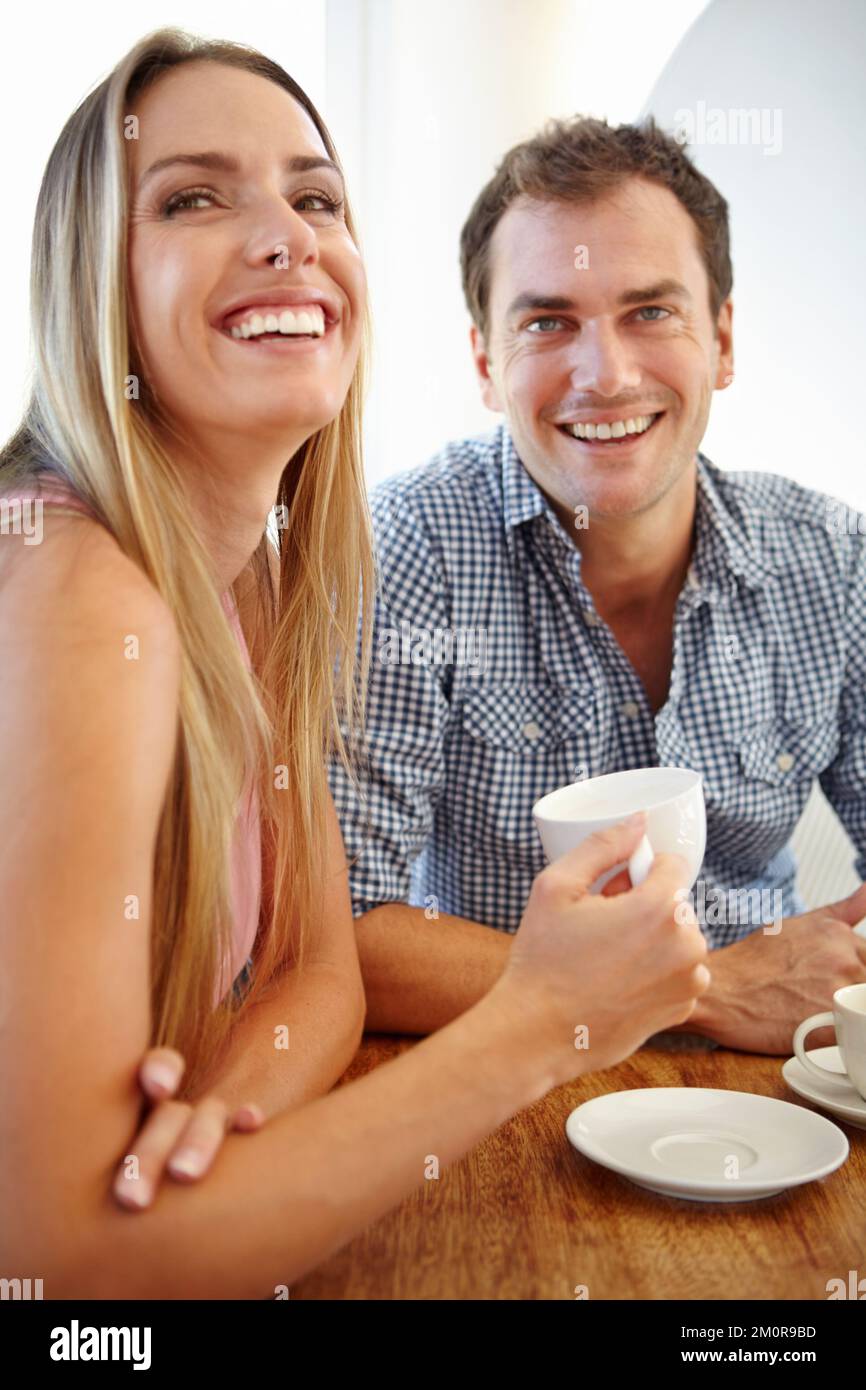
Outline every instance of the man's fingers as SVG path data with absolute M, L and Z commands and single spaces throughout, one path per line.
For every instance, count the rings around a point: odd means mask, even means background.
M 139 1069 L 139 1080 L 143 1090 L 148 1097 L 154 1100 L 162 1100 L 175 1094 L 185 1067 L 184 1057 L 174 1049 L 166 1047 L 151 1048 L 145 1055 Z
M 866 915 L 866 881 L 849 896 L 828 906 L 822 910 L 832 915 L 852 927 L 856 926 Z
M 123 1205 L 133 1209 L 140 1209 L 150 1205 L 170 1154 L 189 1121 L 191 1106 L 170 1099 L 159 1103 L 150 1113 L 135 1139 L 130 1154 L 125 1156 L 113 1189 L 115 1197 Z
M 225 1102 L 213 1097 L 207 1098 L 196 1105 L 185 1129 L 169 1158 L 167 1166 L 170 1174 L 181 1181 L 194 1181 L 207 1171 L 226 1134 L 228 1126 L 228 1108 Z

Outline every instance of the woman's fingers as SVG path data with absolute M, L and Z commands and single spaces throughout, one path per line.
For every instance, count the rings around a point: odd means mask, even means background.
M 124 1206 L 137 1210 L 147 1207 L 153 1200 L 158 1183 L 164 1172 L 168 1158 L 189 1123 L 192 1110 L 188 1104 L 169 1100 L 160 1103 L 150 1112 L 136 1138 L 131 1153 L 125 1156 L 113 1189 L 116 1199 Z
M 165 1099 L 175 1094 L 185 1067 L 184 1057 L 174 1049 L 166 1047 L 150 1048 L 145 1055 L 139 1068 L 139 1080 L 143 1091 L 151 1099 L 157 1101 Z
M 247 1103 L 238 1108 L 232 1117 L 231 1128 L 236 1131 L 243 1132 L 253 1132 L 259 1129 L 264 1124 L 265 1118 L 264 1114 L 260 1107 L 253 1103 Z
M 215 1097 L 208 1097 L 196 1105 L 178 1142 L 174 1145 L 167 1165 L 169 1173 L 178 1180 L 191 1181 L 199 1178 L 207 1171 L 226 1134 L 229 1124 L 227 1104 Z
M 601 890 L 601 895 L 607 897 L 616 896 L 622 893 L 630 891 L 633 885 L 627 868 L 622 870 L 608 880 Z
M 229 1130 L 248 1133 L 257 1131 L 266 1120 L 260 1107 L 252 1103 L 243 1104 L 230 1114 L 226 1103 L 215 1097 L 208 1097 L 193 1105 L 172 1100 L 159 1101 L 148 1116 L 136 1138 L 133 1152 L 125 1156 L 114 1185 L 114 1195 L 121 1205 L 139 1211 L 152 1203 L 160 1182 L 166 1173 L 183 1183 L 195 1181 L 206 1173 Z

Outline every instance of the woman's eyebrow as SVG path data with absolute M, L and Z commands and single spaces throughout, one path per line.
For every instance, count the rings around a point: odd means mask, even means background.
M 214 151 L 205 151 L 197 153 L 178 153 L 158 159 L 145 171 L 139 182 L 139 188 L 160 172 L 173 165 L 193 166 L 231 174 L 238 174 L 241 170 L 240 162 L 232 156 Z M 332 172 L 342 180 L 341 171 L 335 162 L 324 156 L 314 155 L 310 156 L 292 156 L 284 161 L 282 167 L 285 172 L 303 172 L 323 168 Z

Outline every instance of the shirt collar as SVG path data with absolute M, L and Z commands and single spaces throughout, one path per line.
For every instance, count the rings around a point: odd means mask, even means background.
M 749 588 L 760 588 L 776 571 L 770 559 L 762 553 L 760 543 L 748 518 L 733 511 L 724 498 L 724 473 L 699 452 L 697 458 L 696 534 L 692 562 L 688 572 L 688 583 L 698 592 L 709 593 L 730 591 L 733 577 L 741 579 Z M 503 423 L 501 429 L 501 469 L 504 525 L 509 546 L 513 543 L 512 533 L 516 527 L 545 513 L 558 525 L 555 515 L 546 498 L 522 464 L 508 428 Z
M 695 589 L 707 591 L 730 590 L 732 575 L 752 589 L 761 589 L 776 570 L 770 557 L 764 553 L 755 524 L 744 511 L 735 508 L 726 500 L 726 475 L 699 452 L 697 463 L 696 534 L 688 581 Z
M 505 425 L 501 425 L 501 453 L 503 512 L 506 532 L 510 534 L 515 527 L 551 509 L 545 497 L 525 468 L 517 453 L 511 434 Z

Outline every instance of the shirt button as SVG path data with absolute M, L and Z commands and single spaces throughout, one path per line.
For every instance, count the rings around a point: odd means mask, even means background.
M 794 762 L 793 756 L 789 753 L 781 753 L 777 759 L 777 766 L 781 771 L 786 772 L 790 770 Z
M 584 619 L 587 625 L 591 627 L 598 627 L 601 621 L 598 615 L 591 609 L 582 610 Z
M 525 737 L 532 741 L 536 741 L 541 736 L 541 731 L 537 723 L 533 721 L 529 721 L 524 725 L 523 732 Z
M 628 718 L 635 718 L 639 713 L 639 706 L 633 701 L 625 701 L 621 707 L 621 713 Z

